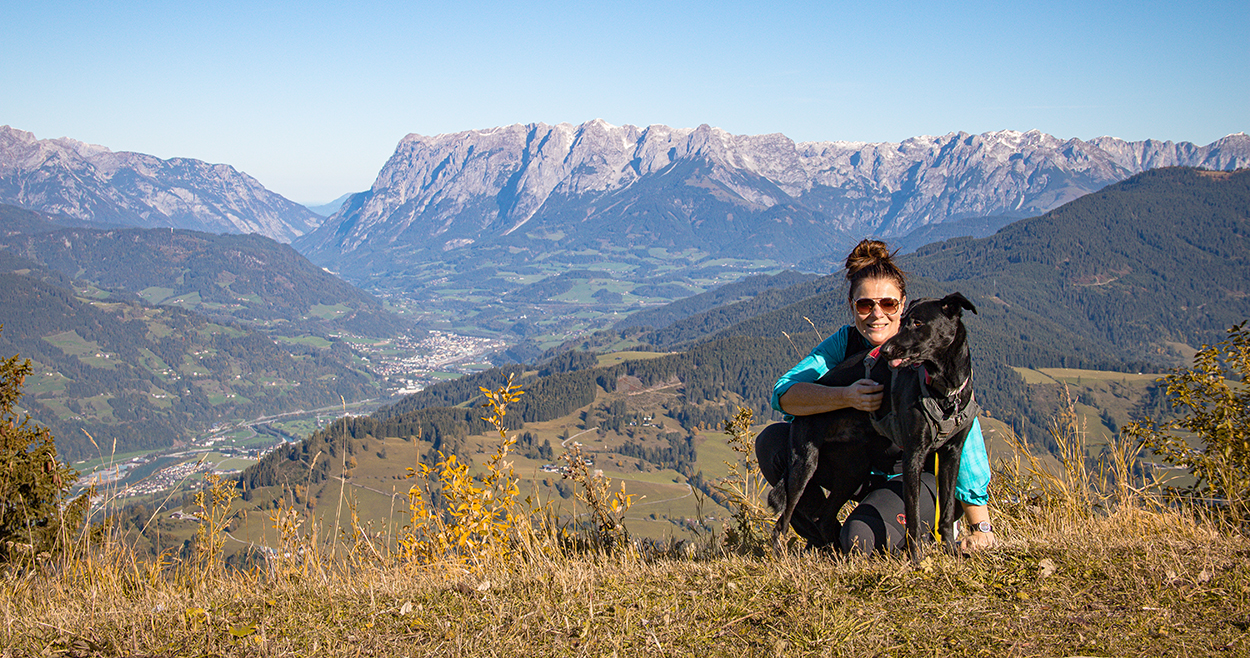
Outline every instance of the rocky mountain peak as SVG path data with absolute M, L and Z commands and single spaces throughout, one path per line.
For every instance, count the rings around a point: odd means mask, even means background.
M 1250 166 L 1250 137 L 1233 134 L 1208 146 L 1156 141 L 1128 142 L 1114 138 L 1062 139 L 1036 130 L 918 136 L 895 143 L 839 142 L 795 142 L 784 135 L 736 135 L 705 124 L 694 128 L 616 126 L 598 119 L 578 125 L 521 124 L 428 137 L 414 134 L 404 137 L 370 189 L 331 217 L 321 229 L 298 241 L 296 245 L 324 263 L 340 262 L 345 254 L 399 249 L 444 251 L 534 235 L 563 235 L 565 241 L 633 245 L 648 238 L 706 249 L 719 245 L 740 257 L 771 248 L 770 256 L 785 261 L 837 247 L 865 235 L 900 236 L 924 226 L 966 218 L 1038 214 L 1151 167 L 1187 166 L 1229 169 Z
M 264 188 L 258 181 L 228 165 L 207 163 L 189 158 L 162 159 L 139 153 L 115 152 L 106 147 L 66 138 L 40 140 L 30 133 L 0 125 L 0 202 L 7 203 L 96 223 L 128 226 L 185 228 L 216 233 L 258 233 L 285 243 L 318 227 L 322 218 L 302 207 Z

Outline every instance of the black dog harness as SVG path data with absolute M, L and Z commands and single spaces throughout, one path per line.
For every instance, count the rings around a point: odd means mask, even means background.
M 930 426 L 936 430 L 939 445 L 944 444 L 946 439 L 958 432 L 968 429 L 981 411 L 975 397 L 975 392 L 971 391 L 968 403 L 961 407 L 959 403 L 959 394 L 970 387 L 972 379 L 971 375 L 961 383 L 959 387 L 943 396 L 935 396 L 932 386 L 932 378 L 921 363 L 919 368 L 923 377 L 921 407 Z M 869 414 L 872 425 L 876 431 L 889 439 L 897 446 L 902 446 L 898 438 L 902 436 L 897 408 L 892 406 L 890 412 L 880 419 L 874 414 Z M 872 379 L 871 372 L 879 357 L 881 347 L 879 346 L 871 350 L 864 359 L 865 379 Z M 942 401 L 951 401 L 951 410 L 948 412 L 943 409 Z M 895 370 L 891 368 L 891 381 L 894 377 Z

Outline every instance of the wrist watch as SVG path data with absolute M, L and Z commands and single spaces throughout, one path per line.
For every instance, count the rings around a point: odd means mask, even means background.
M 984 533 L 992 533 L 993 527 L 989 521 L 981 521 L 976 523 L 968 522 L 967 525 L 970 531 L 974 531 Z

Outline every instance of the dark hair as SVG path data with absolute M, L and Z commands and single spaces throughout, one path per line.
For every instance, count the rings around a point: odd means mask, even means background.
M 893 281 L 898 287 L 903 297 L 906 297 L 906 285 L 905 274 L 893 261 L 894 254 L 883 241 L 864 239 L 848 255 L 845 263 L 846 277 L 850 284 L 848 292 L 848 301 L 861 281 L 868 279 L 885 279 Z

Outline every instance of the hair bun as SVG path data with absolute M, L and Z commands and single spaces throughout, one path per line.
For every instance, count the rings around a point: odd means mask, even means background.
M 856 273 L 866 268 L 876 268 L 881 267 L 886 268 L 894 266 L 893 261 L 893 256 L 886 243 L 878 240 L 864 239 L 854 248 L 847 258 L 845 264 L 848 280 L 852 279 Z
M 851 251 L 846 260 L 846 277 L 850 284 L 848 300 L 863 280 L 884 279 L 892 281 L 897 285 L 902 295 L 906 298 L 906 274 L 894 263 L 894 253 L 890 251 L 886 243 L 880 240 L 864 239 Z

